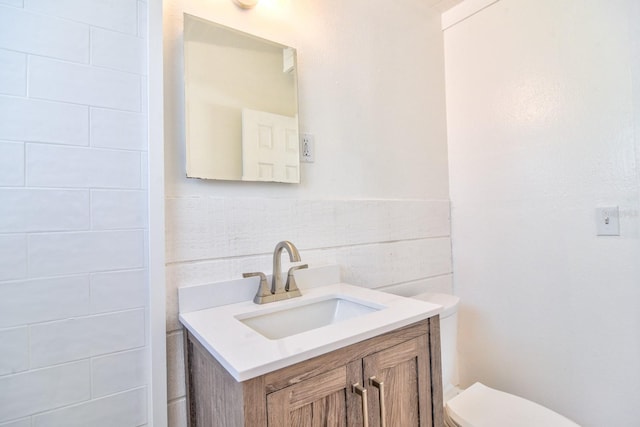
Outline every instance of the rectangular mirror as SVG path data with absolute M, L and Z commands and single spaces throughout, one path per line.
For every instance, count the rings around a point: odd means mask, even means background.
M 295 49 L 248 34 L 193 16 L 184 14 L 184 63 L 186 147 L 187 177 L 208 179 L 300 183 L 296 58 Z

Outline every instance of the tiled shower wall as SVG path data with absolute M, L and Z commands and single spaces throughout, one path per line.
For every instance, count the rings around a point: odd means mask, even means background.
M 272 272 L 272 251 L 279 240 L 291 240 L 298 247 L 303 261 L 312 265 L 337 264 L 341 266 L 343 281 L 370 288 L 390 289 L 399 294 L 410 295 L 426 291 L 451 292 L 451 259 L 449 201 L 401 200 L 327 200 L 219 198 L 200 196 L 166 198 L 167 238 L 167 301 L 169 426 L 186 427 L 186 414 L 182 344 L 182 334 L 177 317 L 177 287 L 241 278 L 243 272 L 262 271 L 268 274 Z
M 51 426 L 138 426 L 147 424 L 148 383 L 146 321 L 146 162 L 146 2 L 138 0 L 0 0 L 0 427 Z

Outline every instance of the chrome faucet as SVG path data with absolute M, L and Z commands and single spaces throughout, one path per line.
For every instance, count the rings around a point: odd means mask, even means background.
M 289 241 L 281 241 L 276 245 L 273 255 L 273 268 L 271 288 L 268 288 L 267 281 L 265 274 L 260 272 L 252 273 L 243 273 L 243 277 L 260 276 L 260 285 L 254 299 L 254 303 L 261 304 L 302 296 L 297 286 L 294 275 L 295 271 L 301 269 L 308 268 L 308 264 L 293 266 L 288 270 L 286 283 L 283 287 L 283 283 L 281 267 L 281 255 L 283 250 L 288 251 L 290 262 L 296 262 L 300 261 L 300 255 L 294 244 Z

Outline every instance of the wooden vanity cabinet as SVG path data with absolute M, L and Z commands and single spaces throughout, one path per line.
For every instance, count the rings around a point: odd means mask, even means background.
M 191 334 L 185 331 L 185 358 L 187 386 L 187 399 L 190 427 L 317 427 L 359 427 L 367 425 L 371 427 L 443 427 L 442 386 L 440 352 L 439 317 L 435 316 L 408 326 L 240 383 L 234 380 L 228 373 Z M 366 410 L 363 404 L 363 397 L 354 391 L 354 383 L 366 390 Z M 362 414 L 368 414 L 366 424 Z M 384 412 L 386 424 L 380 418 Z

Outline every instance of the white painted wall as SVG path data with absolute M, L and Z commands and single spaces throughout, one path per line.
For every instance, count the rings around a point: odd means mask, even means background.
M 242 277 L 241 272 L 258 271 L 271 272 L 271 253 L 278 240 L 290 239 L 298 246 L 303 260 L 312 264 L 340 263 L 347 282 L 374 288 L 392 287 L 398 292 L 408 294 L 423 290 L 451 291 L 451 260 L 445 119 L 442 38 L 439 13 L 422 0 L 385 2 L 322 0 L 264 0 L 252 11 L 242 11 L 229 0 L 166 0 L 165 5 L 165 99 L 167 254 L 167 305 L 169 404 L 169 425 L 185 426 L 184 386 L 180 326 L 177 320 L 176 287 Z M 303 165 L 300 185 L 190 180 L 185 178 L 185 163 L 182 74 L 182 16 L 184 12 L 298 48 L 300 123 L 302 131 L 314 133 L 316 145 L 316 163 Z
M 584 426 L 637 425 L 640 418 L 640 285 L 639 199 L 640 131 L 640 5 L 634 0 L 599 1 L 571 0 L 502 0 L 445 30 L 447 109 L 455 293 L 462 298 L 460 326 L 461 376 L 464 387 L 477 380 L 534 400 L 560 412 Z M 621 237 L 596 237 L 594 207 L 601 205 L 621 205 Z
M 138 426 L 147 424 L 148 352 L 146 329 L 147 291 L 145 237 L 147 228 L 146 135 L 146 103 L 143 93 L 146 77 L 146 2 L 137 0 L 92 1 L 0 0 L 0 426 Z

